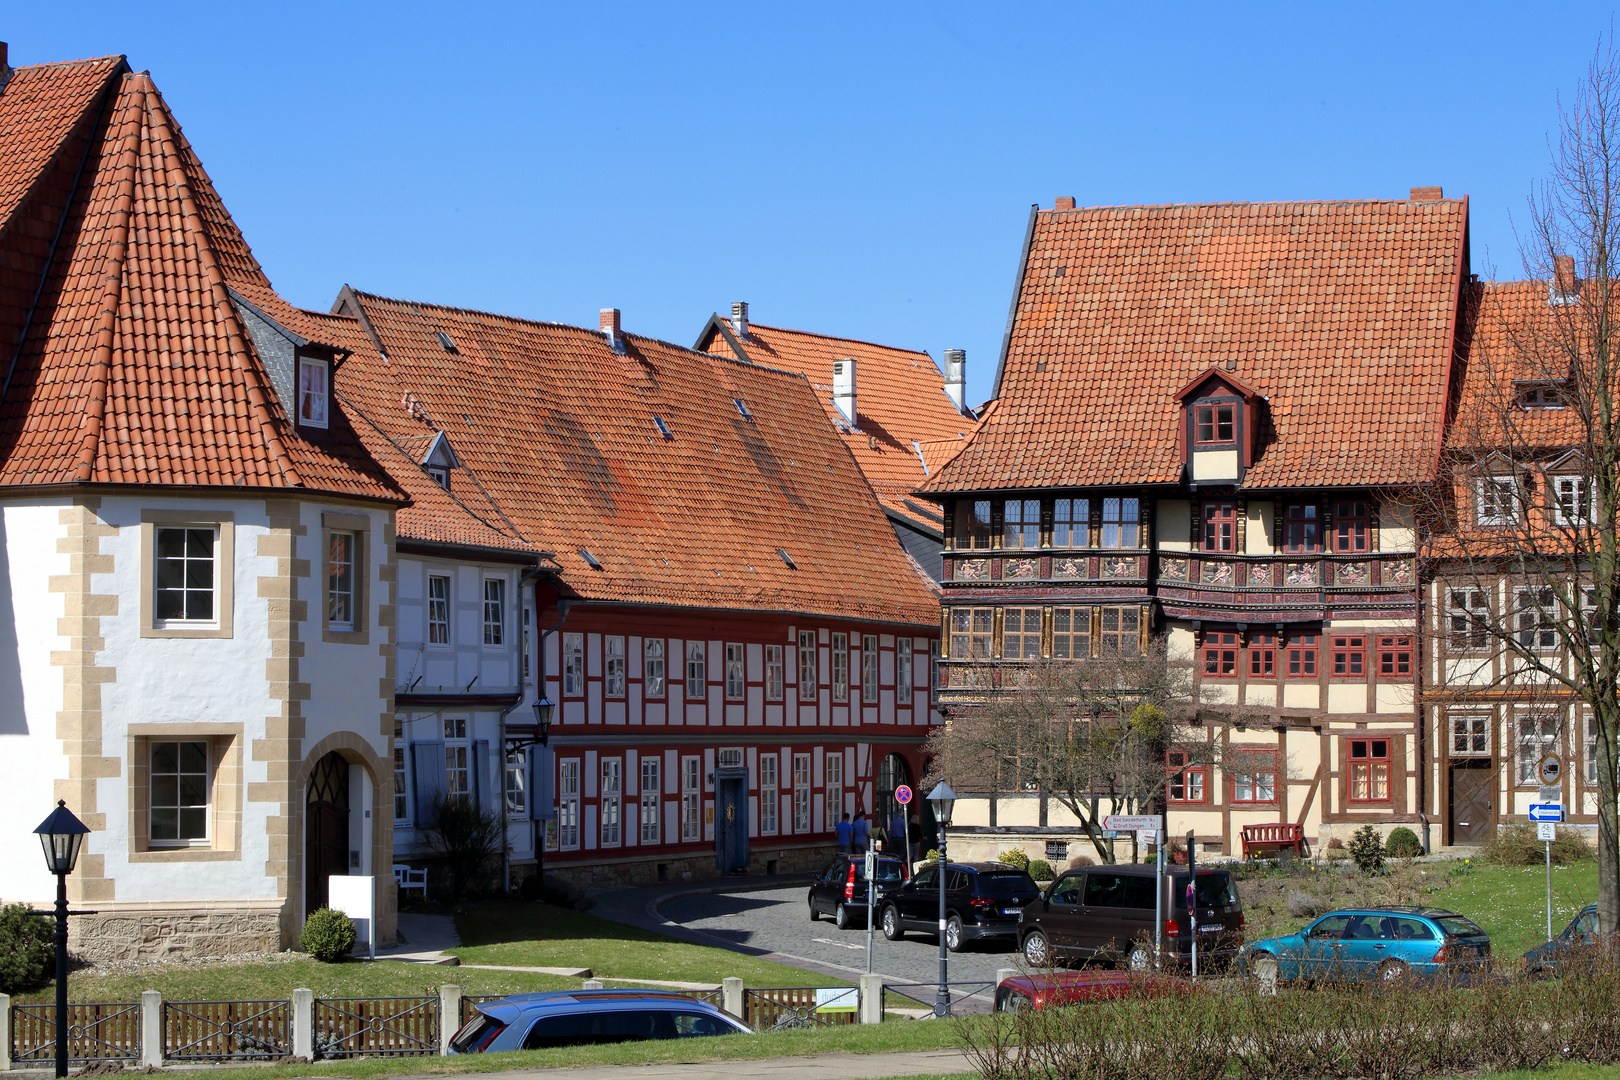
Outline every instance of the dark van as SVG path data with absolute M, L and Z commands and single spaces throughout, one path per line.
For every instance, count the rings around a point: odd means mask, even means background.
M 1123 962 L 1133 970 L 1146 971 L 1153 967 L 1156 871 L 1152 865 L 1123 864 L 1074 869 L 1063 874 L 1034 902 L 1025 907 L 1020 917 L 1018 939 L 1028 965 L 1039 968 L 1067 960 Z M 1196 934 L 1200 967 L 1223 968 L 1235 957 L 1243 942 L 1243 910 L 1232 874 L 1223 868 L 1198 869 L 1194 911 L 1187 910 L 1188 874 L 1184 868 L 1166 873 L 1166 893 L 1160 906 L 1165 918 L 1162 939 L 1167 965 L 1189 966 Z

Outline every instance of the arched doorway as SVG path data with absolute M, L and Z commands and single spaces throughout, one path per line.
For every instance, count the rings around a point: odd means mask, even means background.
M 305 822 L 305 916 L 328 904 L 328 877 L 334 875 L 346 875 L 349 871 L 350 767 L 348 761 L 336 752 L 329 752 L 317 761 L 310 774 L 306 792 Z
M 881 823 L 886 829 L 897 814 L 904 814 L 909 817 L 917 808 L 917 797 L 915 791 L 910 807 L 902 808 L 895 798 L 895 791 L 902 785 L 911 785 L 911 772 L 905 759 L 897 753 L 891 753 L 881 761 L 877 774 L 875 796 L 875 824 Z

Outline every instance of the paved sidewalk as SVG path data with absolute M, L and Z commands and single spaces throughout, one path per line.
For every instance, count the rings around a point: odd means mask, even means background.
M 680 1063 L 545 1069 L 480 1073 L 479 1080 L 614 1080 L 795 1080 L 857 1080 L 971 1073 L 975 1071 L 962 1052 L 953 1049 L 881 1054 L 828 1054 L 809 1056 Z
M 392 960 L 432 964 L 454 963 L 454 959 L 446 951 L 461 944 L 451 916 L 403 912 L 398 914 L 397 921 L 400 943 L 390 948 L 377 950 L 377 960 Z

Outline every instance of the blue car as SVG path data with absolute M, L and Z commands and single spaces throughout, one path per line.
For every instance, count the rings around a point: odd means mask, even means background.
M 1279 982 L 1318 982 L 1397 981 L 1411 977 L 1457 977 L 1490 971 L 1491 960 L 1490 939 L 1484 930 L 1464 916 L 1442 909 L 1399 907 L 1367 907 L 1332 911 L 1295 934 L 1258 940 L 1244 946 L 1239 959 L 1264 992 L 1274 992 Z
M 1554 974 L 1560 965 L 1581 955 L 1582 947 L 1594 945 L 1599 941 L 1597 907 L 1595 903 L 1584 908 L 1556 938 L 1527 952 L 1524 959 L 1524 970 L 1527 975 L 1541 977 Z
M 475 1015 L 452 1038 L 449 1049 L 454 1055 L 647 1040 L 753 1034 L 751 1027 L 715 1006 L 672 992 L 604 989 L 523 994 L 477 1004 Z

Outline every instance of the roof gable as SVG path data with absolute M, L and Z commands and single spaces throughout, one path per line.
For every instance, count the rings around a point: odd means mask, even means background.
M 1249 401 L 1260 395 L 1228 372 L 1212 366 L 1199 375 L 1173 395 L 1176 400 L 1184 402 L 1192 398 L 1203 398 L 1221 396 L 1235 396 Z

